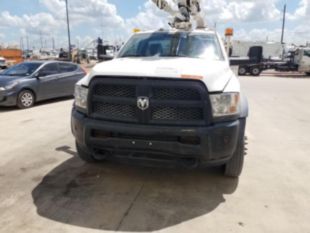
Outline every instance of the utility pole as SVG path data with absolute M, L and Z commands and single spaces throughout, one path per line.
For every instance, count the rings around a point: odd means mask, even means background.
M 24 52 L 24 48 L 23 37 L 21 37 L 20 40 L 20 46 L 21 50 L 23 50 Z
M 284 34 L 285 30 L 286 16 L 286 9 L 287 5 L 285 3 L 283 11 L 283 17 L 282 28 L 281 43 L 282 44 L 284 44 Z
M 54 51 L 55 49 L 55 40 L 53 36 L 52 38 L 52 47 Z
M 29 50 L 29 39 L 27 34 L 26 38 L 27 50 Z
M 40 31 L 40 39 L 41 47 L 41 51 L 43 48 L 43 44 L 42 31 Z
M 68 5 L 68 0 L 66 0 L 66 12 L 67 22 L 68 38 L 68 57 L 71 61 L 72 60 L 71 57 L 71 45 L 70 30 L 69 16 Z

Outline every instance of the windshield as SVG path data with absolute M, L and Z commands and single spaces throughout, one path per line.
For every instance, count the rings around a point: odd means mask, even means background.
M 201 58 L 213 60 L 222 60 L 224 59 L 219 42 L 216 36 L 212 34 L 197 34 L 179 33 L 175 34 L 163 33 L 157 32 L 159 33 L 145 34 L 139 34 L 135 35 L 130 39 L 119 53 L 118 57 L 151 57 L 155 56 L 162 57 L 180 57 Z
M 18 64 L 8 69 L 1 73 L 1 75 L 14 76 L 28 76 L 34 73 L 42 64 L 40 63 L 20 63 L 22 64 Z

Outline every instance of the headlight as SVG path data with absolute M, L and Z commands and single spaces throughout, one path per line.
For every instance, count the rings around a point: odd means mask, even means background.
M 239 103 L 240 97 L 239 93 L 223 93 L 221 94 L 211 94 L 210 97 L 212 107 L 213 117 L 220 117 L 231 116 L 239 114 Z
M 0 91 L 5 91 L 6 89 L 4 87 L 0 87 Z
M 76 85 L 75 88 L 75 105 L 79 108 L 86 111 L 87 109 L 87 102 L 88 92 L 88 88 L 78 85 Z

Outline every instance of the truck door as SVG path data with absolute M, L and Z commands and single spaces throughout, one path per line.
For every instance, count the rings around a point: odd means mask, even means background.
M 309 73 L 310 71 L 310 49 L 302 49 L 304 50 L 300 50 L 300 54 L 299 67 L 298 71 L 300 72 L 304 72 Z

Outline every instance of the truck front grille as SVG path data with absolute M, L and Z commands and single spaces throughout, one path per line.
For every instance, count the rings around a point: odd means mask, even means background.
M 163 107 L 156 107 L 152 109 L 152 119 L 157 120 L 176 120 L 189 121 L 193 120 L 198 121 L 203 119 L 203 112 L 201 108 L 191 108 Z
M 118 104 L 106 103 L 95 102 L 93 106 L 94 112 L 102 117 L 116 119 L 124 119 L 124 118 L 129 120 L 129 119 L 133 120 L 135 117 L 135 110 L 134 106 L 126 105 L 122 104 Z
M 127 122 L 143 124 L 164 125 L 207 125 L 210 121 L 210 105 L 208 96 L 208 92 L 205 86 L 202 82 L 193 80 L 184 80 L 156 78 L 116 77 L 101 77 L 94 78 L 90 85 L 89 96 L 89 116 L 96 119 L 102 119 L 108 121 Z M 149 100 L 149 107 L 144 111 L 138 108 L 137 101 L 138 97 L 147 97 Z

